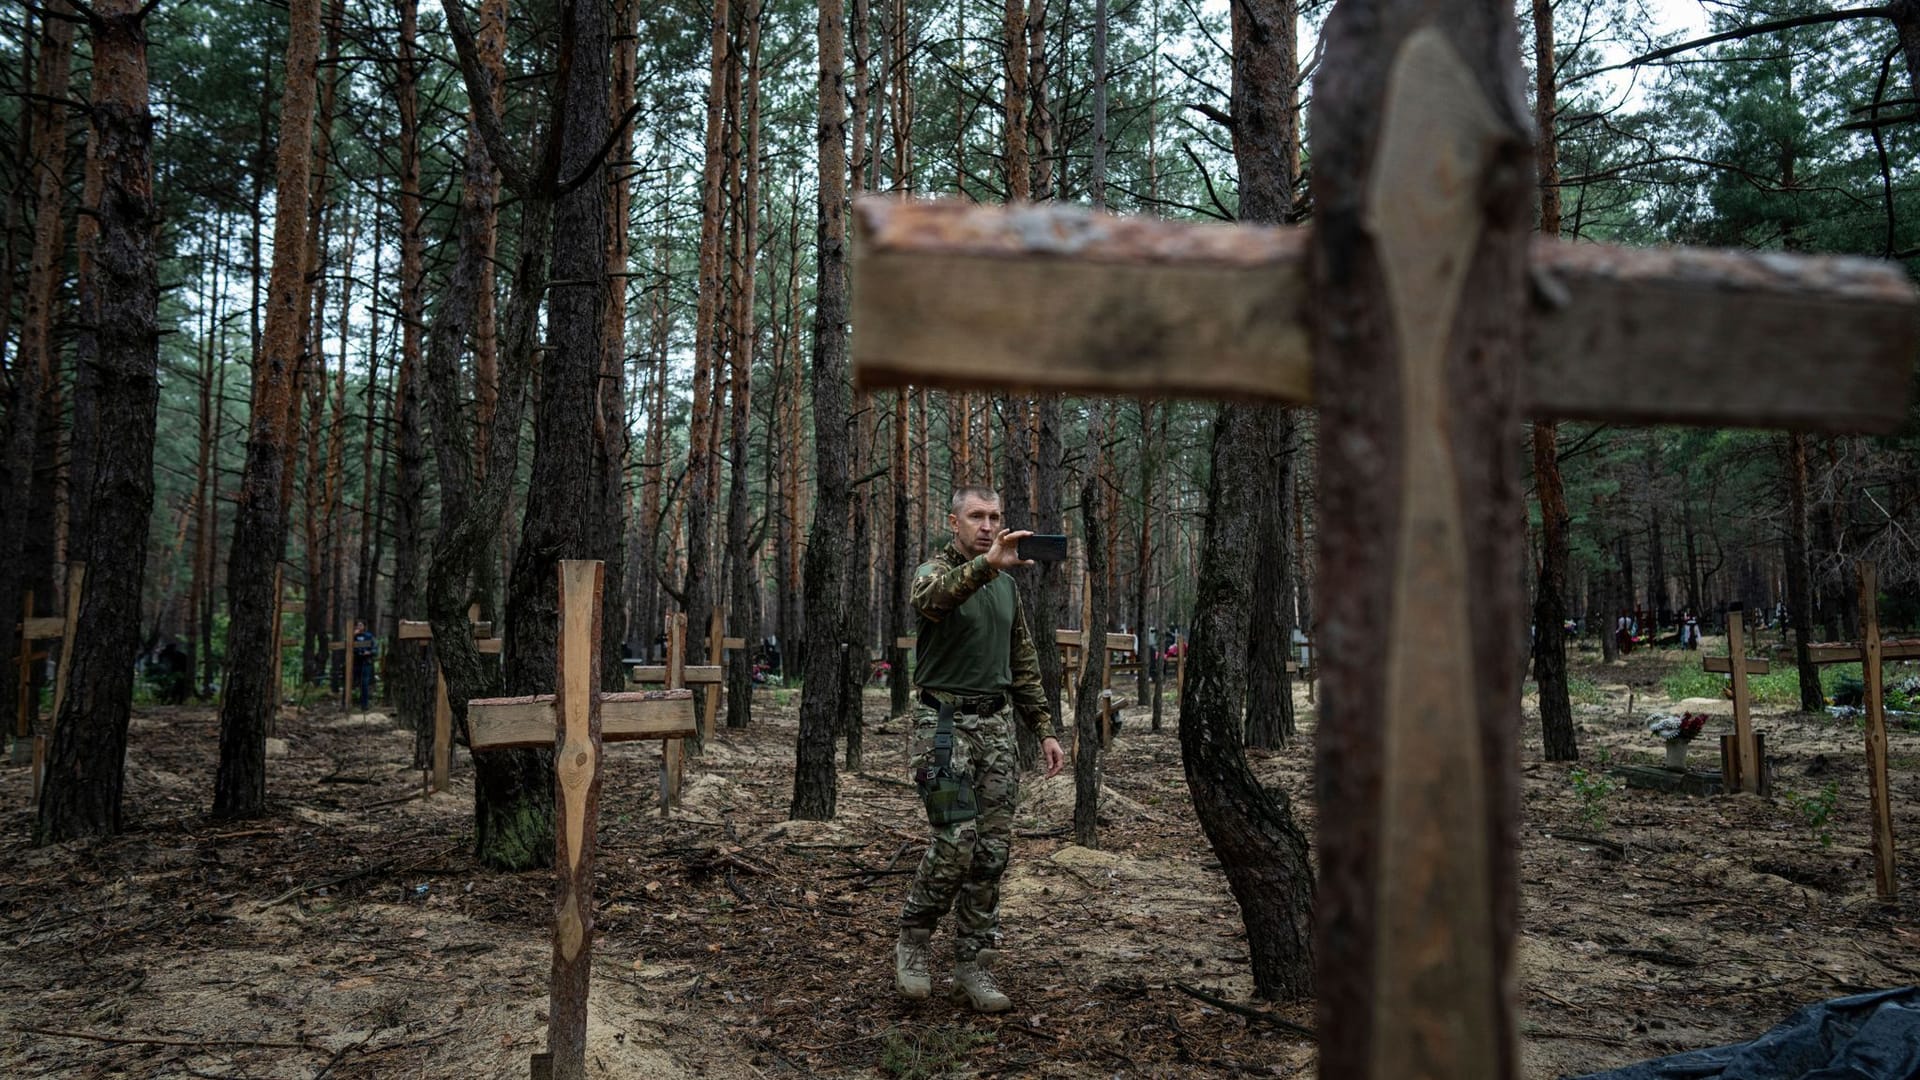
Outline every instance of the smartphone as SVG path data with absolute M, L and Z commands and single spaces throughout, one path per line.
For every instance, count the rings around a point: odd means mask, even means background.
M 1065 562 L 1068 557 L 1067 537 L 1063 534 L 1035 534 L 1020 539 L 1017 543 L 1017 553 L 1021 559 L 1043 562 Z

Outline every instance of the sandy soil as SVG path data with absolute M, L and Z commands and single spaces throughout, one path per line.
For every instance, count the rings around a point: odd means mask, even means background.
M 1028 786 L 1005 892 L 1003 980 L 1019 1005 L 1002 1019 L 895 1002 L 890 985 L 891 920 L 923 842 L 912 791 L 902 782 L 903 736 L 871 694 L 865 768 L 843 775 L 838 820 L 785 823 L 795 716 L 764 695 L 755 726 L 709 747 L 673 820 L 658 817 L 654 746 L 614 747 L 602 803 L 590 1071 L 602 1077 L 869 1075 L 1167 1076 L 1312 1075 L 1313 1045 L 1262 1020 L 1200 1002 L 1176 983 L 1246 1005 L 1251 984 L 1238 914 L 1189 808 L 1175 735 L 1132 718 L 1110 759 L 1101 851 L 1067 843 L 1073 791 L 1067 777 Z M 227 824 L 207 818 L 218 721 L 207 708 L 141 709 L 132 729 L 125 836 L 97 843 L 30 849 L 25 770 L 0 769 L 0 1028 L 0 1075 L 27 1077 L 522 1077 L 544 1039 L 550 876 L 487 873 L 470 858 L 471 762 L 458 753 L 453 793 L 421 799 L 408 735 L 384 716 L 287 709 L 278 730 L 267 819 Z M 1564 766 L 1543 763 L 1530 700 L 1524 742 L 1522 1021 L 1528 1075 L 1551 1078 L 1755 1035 L 1802 1003 L 1920 979 L 1912 903 L 1888 911 L 1872 899 L 1861 739 L 1850 722 L 1762 710 L 1779 791 L 1815 794 L 1831 780 L 1840 795 L 1823 845 L 1785 796 L 1692 798 L 1619 788 L 1596 799 L 1604 830 L 1586 816 Z M 1643 729 L 1646 714 L 1668 706 L 1659 678 L 1699 654 L 1642 653 L 1611 667 L 1580 657 L 1575 672 L 1600 685 L 1599 700 L 1576 706 L 1583 752 L 1654 763 L 1662 749 Z M 1296 746 L 1254 761 L 1310 817 L 1311 710 L 1301 696 L 1305 733 Z M 1916 835 L 1920 734 L 1892 734 L 1896 830 Z M 1715 719 L 1694 752 L 1701 760 L 1729 719 Z M 1290 1006 L 1277 1015 L 1310 1025 L 1311 1007 Z

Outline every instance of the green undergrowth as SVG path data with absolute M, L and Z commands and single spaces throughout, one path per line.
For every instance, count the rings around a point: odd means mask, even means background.
M 1777 664 L 1771 674 L 1747 676 L 1750 699 L 1756 704 L 1798 706 L 1800 702 L 1800 684 L 1797 666 Z M 1695 665 L 1675 669 L 1664 677 L 1662 685 L 1669 698 L 1676 701 L 1686 698 L 1720 698 L 1725 696 L 1729 676 L 1706 672 Z M 1820 669 L 1823 697 L 1831 700 L 1838 682 L 1850 677 L 1856 685 L 1861 679 L 1861 666 L 1855 663 L 1826 666 Z
M 993 1041 L 992 1035 L 959 1026 L 935 1026 L 922 1029 L 895 1027 L 881 1033 L 878 1067 L 886 1074 L 904 1080 L 928 1080 L 963 1072 L 965 1060 L 976 1047 Z

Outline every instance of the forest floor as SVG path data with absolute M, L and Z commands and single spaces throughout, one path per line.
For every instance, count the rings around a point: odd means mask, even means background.
M 725 732 L 691 768 L 683 809 L 658 817 L 655 745 L 612 748 L 601 803 L 589 1074 L 600 1077 L 1313 1075 L 1313 1045 L 1260 1020 L 1189 997 L 1182 985 L 1246 1006 L 1251 983 L 1237 911 L 1189 807 L 1169 696 L 1166 729 L 1155 734 L 1135 709 L 1109 760 L 1101 851 L 1070 845 L 1071 777 L 1028 784 L 1004 895 L 1003 978 L 1017 1009 L 996 1019 L 894 1000 L 889 969 L 895 914 L 924 840 L 917 802 L 903 780 L 904 739 L 878 691 L 868 693 L 865 768 L 842 777 L 836 821 L 786 823 L 797 694 L 762 690 L 751 729 Z M 337 707 L 285 710 L 271 754 L 268 817 L 238 824 L 208 818 L 218 721 L 210 708 L 138 709 L 130 738 L 124 835 L 104 842 L 30 848 L 27 771 L 0 768 L 0 1075 L 11 1077 L 521 1077 L 544 1040 L 551 875 L 485 872 L 470 856 L 471 764 L 458 752 L 452 793 L 420 799 L 410 736 L 383 714 L 343 715 Z M 1862 741 L 1851 722 L 1762 708 L 1758 720 L 1777 770 L 1776 797 L 1690 797 L 1623 788 L 1578 795 L 1567 766 L 1543 763 L 1531 698 L 1523 743 L 1521 1006 L 1527 1075 L 1551 1078 L 1755 1036 L 1803 1003 L 1920 980 L 1913 901 L 1888 911 L 1872 899 Z M 1698 665 L 1699 654 L 1645 650 L 1614 666 L 1576 653 L 1582 754 L 1655 763 L 1662 748 L 1644 729 L 1646 714 L 1671 707 L 1662 680 Z M 1287 750 L 1253 759 L 1263 779 L 1287 789 L 1311 829 L 1311 708 L 1301 694 L 1303 737 Z M 1895 730 L 1891 753 L 1897 835 L 1920 837 L 1920 734 Z M 1814 797 L 1830 782 L 1838 793 L 1822 843 L 1786 791 Z M 1715 719 L 1693 752 L 1698 762 L 1731 720 Z M 936 974 L 950 959 L 946 934 L 936 936 Z M 1310 1006 L 1277 1013 L 1311 1025 Z M 1905 855 L 1905 888 L 1920 885 Z

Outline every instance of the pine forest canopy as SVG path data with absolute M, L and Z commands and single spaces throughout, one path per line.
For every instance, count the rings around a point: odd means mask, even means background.
M 790 679 L 805 671 L 809 644 L 835 631 L 903 671 L 898 583 L 942 537 L 944 495 L 958 482 L 990 482 L 1009 492 L 1010 517 L 1075 534 L 1083 480 L 1101 477 L 1107 628 L 1166 633 L 1195 619 L 1218 415 L 1204 400 L 1110 404 L 928 389 L 851 393 L 843 336 L 844 266 L 821 215 L 857 191 L 1100 204 L 1123 215 L 1313 223 L 1313 133 L 1289 111 L 1285 179 L 1273 208 L 1254 212 L 1235 141 L 1252 121 L 1237 102 L 1229 9 L 1149 0 L 1112 4 L 1098 68 L 1087 5 L 859 2 L 851 10 L 837 86 L 821 98 L 817 8 L 775 0 L 707 5 L 506 1 L 162 2 L 143 13 L 151 166 L 157 393 L 145 543 L 124 609 L 141 651 L 180 642 L 198 695 L 219 693 L 282 604 L 288 680 L 324 681 L 343 627 L 362 617 L 385 639 L 395 704 L 407 716 L 430 715 L 434 674 L 396 647 L 398 619 L 432 619 L 454 699 L 549 691 L 551 627 L 551 566 L 560 556 L 608 561 L 605 657 L 648 655 L 669 612 L 689 614 L 689 663 L 705 664 L 707 615 L 724 611 L 726 635 L 776 643 Z M 1716 7 L 1705 46 L 1656 35 L 1644 0 L 1575 0 L 1553 7 L 1557 230 L 1567 240 L 1877 256 L 1920 267 L 1920 127 L 1892 13 L 1800 20 L 1801 8 Z M 1834 641 L 1855 632 L 1854 559 L 1878 564 L 1889 626 L 1920 624 L 1920 464 L 1911 421 L 1893 435 L 1793 437 L 1755 430 L 1640 429 L 1564 421 L 1554 457 L 1564 484 L 1567 614 L 1581 634 L 1608 629 L 1615 613 L 1797 608 Z M 64 566 L 89 549 L 101 439 L 88 360 L 104 343 L 99 172 L 96 96 L 115 90 L 106 11 L 53 0 L 0 12 L 0 171 L 7 195 L 0 315 L 5 400 L 0 603 L 57 614 Z M 501 866 L 541 861 L 551 781 L 518 751 L 496 755 L 498 802 L 480 841 Z M 1314 628 L 1317 494 L 1304 463 L 1285 484 L 1286 617 Z M 1328 5 L 1281 6 L 1298 25 L 1287 97 L 1299 108 Z M 828 534 L 837 547 L 834 623 L 810 625 L 808 550 Z M 471 602 L 508 629 L 499 672 L 455 643 Z M 236 748 L 226 812 L 255 813 L 261 764 Z M 830 98 L 842 108 L 837 186 L 823 193 L 819 118 Z M 1077 620 L 1085 583 L 1071 570 L 1043 588 L 1059 626 Z M 1303 413 L 1284 450 L 1311 462 L 1318 433 Z M 14 717 L 17 664 L 0 665 L 0 710 Z M 851 436 L 828 472 L 819 431 Z M 275 565 L 281 592 L 244 587 Z M 95 830 L 42 817 L 49 836 Z M 1530 498 L 1527 538 L 1537 544 L 1543 521 Z M 118 780 L 101 824 L 118 828 Z M 821 528 L 821 504 L 848 523 Z

